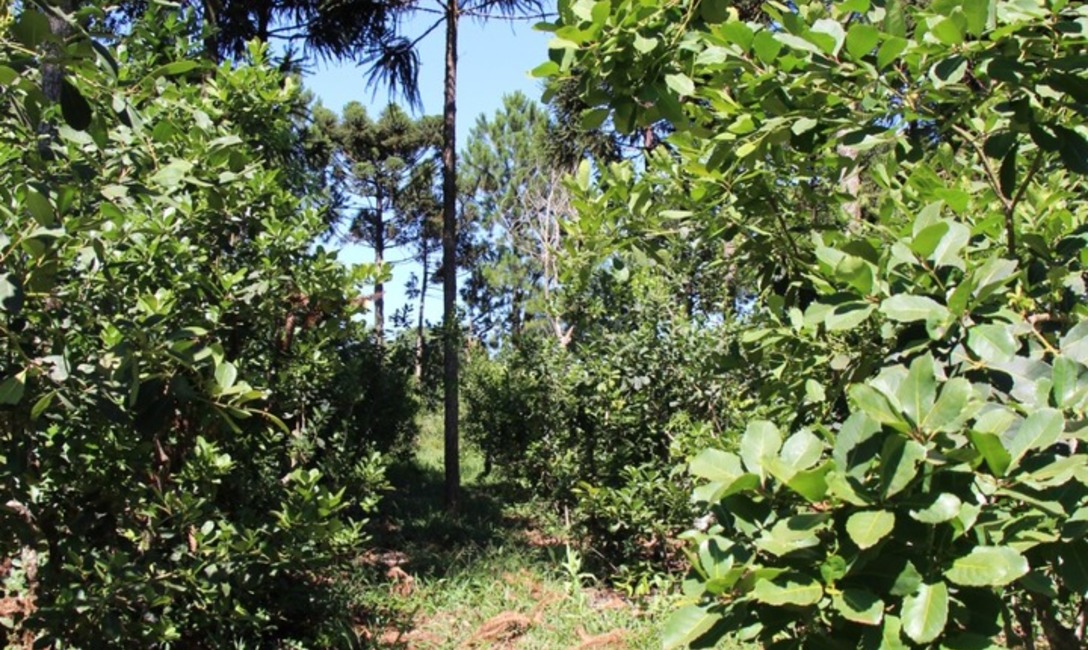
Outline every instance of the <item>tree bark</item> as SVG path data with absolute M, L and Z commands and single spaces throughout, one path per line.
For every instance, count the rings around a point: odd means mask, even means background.
M 460 494 L 458 368 L 459 336 L 456 315 L 456 243 L 457 239 L 456 208 L 457 179 L 456 172 L 456 109 L 457 35 L 459 15 L 458 0 L 447 0 L 446 11 L 445 92 L 442 159 L 443 165 L 443 308 L 444 374 L 445 501 L 448 512 L 455 513 L 459 510 Z
M 420 283 L 419 311 L 418 316 L 415 355 L 415 377 L 418 382 L 422 380 L 425 350 L 424 329 L 425 320 L 424 313 L 429 271 L 428 258 L 429 248 L 424 237 L 422 251 L 422 271 Z
M 379 276 L 375 283 L 374 302 L 375 321 L 374 326 L 376 339 L 379 346 L 384 344 L 384 285 L 380 278 L 383 271 L 385 240 L 383 205 L 383 198 L 379 192 L 376 198 L 374 220 L 372 224 L 375 265 Z

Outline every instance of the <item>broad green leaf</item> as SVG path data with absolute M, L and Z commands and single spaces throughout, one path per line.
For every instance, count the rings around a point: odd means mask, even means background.
M 1007 445 L 1008 451 L 1014 466 L 1029 450 L 1046 448 L 1055 443 L 1064 431 L 1065 421 L 1061 411 L 1049 408 L 1043 408 L 1033 412 L 1024 420 Z
M 1062 355 L 1070 359 L 1078 362 L 1082 364 L 1088 365 L 1088 321 L 1084 321 L 1079 323 L 1067 332 L 1062 338 L 1060 344 Z
M 817 534 L 826 527 L 829 519 L 827 515 L 802 514 L 782 519 L 777 522 L 768 530 L 764 530 L 760 537 L 755 542 L 756 547 L 765 552 L 781 557 L 802 549 L 814 547 L 820 545 L 820 540 Z
M 942 386 L 939 398 L 924 418 L 920 426 L 922 431 L 931 432 L 952 432 L 958 429 L 971 414 L 968 408 L 971 396 L 973 391 L 970 382 L 963 378 L 958 377 L 949 380 Z
M 161 168 L 154 174 L 150 178 L 151 181 L 166 188 L 170 188 L 178 186 L 190 172 L 194 166 L 192 162 L 186 160 L 176 159 Z
M 875 545 L 882 539 L 892 532 L 895 525 L 895 514 L 883 510 L 854 513 L 847 521 L 846 530 L 852 541 L 861 549 L 868 549 Z
M 883 301 L 879 310 L 892 320 L 899 322 L 910 322 L 932 320 L 942 320 L 948 318 L 949 313 L 947 308 L 928 297 L 905 294 L 897 294 Z
M 880 35 L 879 31 L 873 26 L 861 23 L 853 23 L 847 32 L 845 44 L 848 54 L 855 60 L 860 60 L 871 53 L 874 49 L 879 41 Z
M 777 578 L 773 580 L 762 579 L 756 582 L 752 595 L 756 601 L 775 606 L 807 606 L 816 604 L 823 595 L 823 590 L 818 581 L 809 577 L 795 574 Z
M 78 131 L 84 131 L 90 126 L 92 119 L 92 111 L 89 104 L 77 87 L 72 84 L 68 79 L 64 79 L 61 88 L 61 103 L 62 115 L 67 125 Z
M 897 36 L 893 36 L 886 39 L 879 49 L 877 55 L 877 65 L 878 69 L 882 69 L 897 61 L 902 53 L 908 48 L 908 40 Z
M 37 223 L 45 228 L 53 227 L 56 221 L 53 207 L 48 198 L 33 188 L 27 187 L 25 194 L 25 202 L 28 210 Z
M 0 383 L 0 404 L 15 405 L 21 401 L 25 392 L 25 384 L 27 372 L 25 369 L 6 378 Z
M 22 284 L 19 279 L 9 272 L 0 272 L 0 310 L 12 317 L 16 316 L 21 312 L 24 302 L 24 295 Z
M 910 516 L 914 519 L 923 523 L 930 524 L 937 524 L 945 522 L 955 518 L 959 514 L 962 504 L 961 499 L 953 494 L 947 493 L 941 493 L 931 505 L 921 510 L 914 510 L 910 511 Z
M 949 600 L 947 586 L 943 581 L 931 584 L 922 584 L 915 593 L 904 598 L 901 610 L 903 630 L 907 637 L 919 644 L 929 644 L 942 634 L 947 622 Z
M 751 48 L 754 38 L 754 32 L 748 25 L 740 21 L 731 21 L 721 25 L 719 29 L 722 35 L 730 42 L 739 46 L 742 50 L 747 51 Z M 709 2 L 703 4 L 713 4 L 715 3 Z
M 912 562 L 908 560 L 899 574 L 889 591 L 890 594 L 896 596 L 906 596 L 916 592 L 923 582 L 923 577 Z
M 881 430 L 879 424 L 864 413 L 855 411 L 843 423 L 834 442 L 833 457 L 841 472 L 850 469 L 849 455 L 857 447 L 871 438 Z
M 853 330 L 866 320 L 877 309 L 871 302 L 853 301 L 837 305 L 825 315 L 824 323 L 828 331 L 842 331 Z
M 721 618 L 720 614 L 713 612 L 707 607 L 689 605 L 678 609 L 671 614 L 665 623 L 662 632 L 663 648 L 667 650 L 686 647 L 708 632 Z
M 884 602 L 871 592 L 864 589 L 848 588 L 835 594 L 832 600 L 833 606 L 845 619 L 862 624 L 875 626 L 881 623 L 884 613 Z
M 972 430 L 968 435 L 969 440 L 985 461 L 995 476 L 1003 478 L 1013 460 L 1002 444 L 1000 437 L 992 433 L 986 433 Z
M 958 45 L 962 43 L 964 38 L 964 34 L 962 29 L 957 21 L 950 17 L 941 20 L 933 26 L 930 32 L 937 40 L 947 45 Z
M 690 463 L 690 473 L 695 476 L 713 481 L 718 481 L 727 483 L 732 481 L 744 474 L 739 457 L 735 454 L 711 448 L 705 450 L 696 456 Z
M 1081 538 L 1060 546 L 1058 551 L 1059 557 L 1058 573 L 1063 584 L 1074 593 L 1084 598 L 1088 598 L 1088 543 Z
M 945 572 L 945 577 L 953 583 L 964 586 L 1003 586 L 1009 584 L 1027 573 L 1029 569 L 1028 562 L 1021 554 L 1009 547 L 997 546 L 977 546 L 967 555 L 956 559 L 949 570 Z
M 878 390 L 866 384 L 854 384 L 847 392 L 857 408 L 861 409 L 869 418 L 879 423 L 893 426 L 904 429 L 908 429 L 909 425 L 893 407 L 885 394 Z
M 790 436 L 781 447 L 780 459 L 795 471 L 805 470 L 816 464 L 820 459 L 823 449 L 823 441 L 808 430 L 801 430 Z
M 1081 368 L 1080 364 L 1064 356 L 1059 356 L 1054 360 L 1053 369 L 1053 386 L 1052 391 L 1054 404 L 1060 407 L 1072 406 L 1072 402 L 1078 390 L 1078 382 Z
M 744 462 L 745 467 L 752 472 L 764 477 L 763 459 L 777 455 L 782 443 L 781 436 L 777 427 L 772 422 L 758 420 L 750 423 L 742 437 L 740 445 L 740 455 Z
M 842 24 L 835 20 L 820 18 L 812 26 L 810 34 L 817 37 L 817 42 L 821 43 L 821 48 L 823 52 L 833 57 L 837 57 L 846 37 Z M 827 42 L 817 36 L 827 36 Z
M 185 60 L 181 61 L 177 61 L 162 65 L 151 72 L 148 78 L 152 79 L 160 77 L 181 75 L 195 70 L 200 67 L 200 63 L 192 60 Z
M 968 347 L 983 361 L 990 364 L 1008 362 L 1014 357 L 1020 346 L 1012 332 L 1012 325 L 994 323 L 975 326 L 968 331 Z
M 222 392 L 234 387 L 237 377 L 237 371 L 234 365 L 229 362 L 224 362 L 217 365 L 215 372 L 215 378 L 219 388 Z
M 904 489 L 915 479 L 919 476 L 919 465 L 926 458 L 927 452 L 924 446 L 913 440 L 907 440 L 898 436 L 893 436 L 886 441 L 881 453 L 881 479 L 885 497 L 891 497 Z
M 693 95 L 695 91 L 695 86 L 691 78 L 684 74 L 679 73 L 677 74 L 670 74 L 665 76 L 665 83 L 669 88 L 682 97 Z
M 816 503 L 825 499 L 829 488 L 827 480 L 827 476 L 833 466 L 830 461 L 816 468 L 809 470 L 797 471 L 786 483 L 788 487 L 799 494 L 811 503 Z
M 915 359 L 911 364 L 906 379 L 900 386 L 896 396 L 905 413 L 914 423 L 919 424 L 933 407 L 936 395 L 936 380 L 932 356 L 927 354 Z

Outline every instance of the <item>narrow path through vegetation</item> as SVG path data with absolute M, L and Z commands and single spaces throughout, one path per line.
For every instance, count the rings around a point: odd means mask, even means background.
M 514 486 L 481 476 L 482 460 L 471 451 L 466 456 L 466 478 L 462 516 L 452 519 L 442 507 L 441 431 L 426 431 L 413 458 L 391 468 L 390 477 L 393 487 L 375 519 L 374 550 L 362 559 L 363 575 L 389 584 L 389 595 L 370 593 L 378 601 L 365 608 L 376 613 L 362 624 L 364 634 L 379 648 L 498 648 L 553 649 L 562 648 L 633 649 L 661 647 L 657 630 L 662 609 L 650 603 L 636 603 L 596 582 L 582 570 L 580 555 L 557 519 L 518 495 Z

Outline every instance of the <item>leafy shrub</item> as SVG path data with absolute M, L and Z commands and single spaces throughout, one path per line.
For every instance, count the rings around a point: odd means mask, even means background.
M 7 504 L 0 512 L 0 558 L 18 557 L 34 607 L 16 625 L 59 647 L 218 647 L 291 643 L 350 646 L 355 642 L 347 608 L 323 586 L 362 543 L 361 520 L 383 483 L 378 443 L 402 430 L 405 413 L 390 413 L 375 431 L 358 378 L 375 376 L 353 299 L 368 270 L 348 271 L 316 243 L 324 228 L 303 162 L 304 139 L 296 118 L 304 108 L 297 84 L 268 66 L 263 46 L 252 46 L 248 61 L 216 68 L 195 59 L 186 15 L 160 8 L 133 24 L 121 47 L 109 48 L 86 34 L 79 22 L 103 17 L 85 8 L 62 46 L 35 4 L 25 3 L 0 38 L 0 402 L 0 487 Z M 49 65 L 64 73 L 59 105 L 48 96 Z
M 738 445 L 716 445 L 691 461 L 691 473 L 704 481 L 693 494 L 714 515 L 691 533 L 689 599 L 665 628 L 666 646 L 710 645 L 728 635 L 772 647 L 975 648 L 1031 644 L 1038 633 L 1054 648 L 1084 646 L 1083 610 L 1088 588 L 1080 563 L 1088 487 L 1083 446 L 1085 302 L 1083 174 L 1088 173 L 1083 64 L 1074 62 L 1086 35 L 1084 5 L 1059 2 L 887 2 L 763 4 L 764 22 L 748 22 L 721 7 L 622 2 L 600 11 L 561 2 L 554 74 L 579 73 L 591 104 L 626 130 L 664 119 L 675 131 L 667 153 L 648 155 L 644 174 L 620 165 L 579 181 L 584 219 L 595 225 L 593 248 L 620 250 L 698 238 L 722 246 L 721 265 L 734 267 L 734 295 L 746 299 L 732 365 L 747 368 L 749 399 L 759 398 Z

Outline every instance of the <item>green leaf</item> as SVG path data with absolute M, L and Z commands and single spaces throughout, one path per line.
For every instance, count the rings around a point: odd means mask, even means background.
M 958 429 L 971 414 L 968 409 L 973 390 L 969 381 L 963 378 L 957 377 L 946 382 L 942 387 L 940 395 L 933 407 L 923 419 L 919 428 L 925 432 L 942 432 L 951 433 Z
M 814 469 L 798 471 L 786 482 L 787 487 L 796 492 L 811 503 L 816 503 L 825 499 L 829 488 L 827 480 L 827 475 L 834 466 L 830 461 Z
M 749 423 L 740 443 L 740 455 L 749 471 L 758 474 L 761 478 L 765 475 L 763 465 L 763 458 L 774 457 L 780 449 L 782 442 L 780 432 L 772 422 L 758 420 Z
M 877 58 L 877 65 L 878 69 L 882 69 L 899 59 L 900 55 L 907 49 L 908 41 L 904 38 L 894 36 L 885 40 L 878 51 Z
M 1084 321 L 1079 323 L 1067 332 L 1061 339 L 1060 344 L 1062 355 L 1082 364 L 1088 365 L 1088 321 Z
M 946 18 L 941 20 L 931 28 L 930 33 L 939 41 L 947 45 L 958 45 L 962 43 L 964 39 L 964 33 L 958 22 L 952 18 Z
M 78 131 L 86 131 L 90 125 L 92 120 L 92 111 L 89 104 L 77 87 L 72 84 L 67 78 L 62 81 L 60 100 L 63 118 L 70 127 Z
M 192 71 L 202 66 L 199 62 L 191 60 L 185 60 L 168 63 L 157 68 L 147 77 L 151 79 L 160 77 L 181 75 Z
M 533 68 L 529 73 L 532 78 L 547 78 L 560 74 L 560 68 L 559 64 L 553 61 L 548 61 Z
M 715 612 L 711 612 L 708 607 L 690 605 L 681 608 L 673 612 L 665 622 L 662 632 L 663 646 L 665 650 L 687 647 L 704 635 L 721 619 L 721 615 Z
M 816 604 L 823 595 L 823 590 L 818 581 L 803 575 L 791 574 L 771 580 L 761 579 L 756 582 L 752 595 L 756 601 L 775 606 L 808 606 Z
M 821 48 L 825 54 L 835 57 L 837 57 L 846 37 L 842 24 L 835 20 L 822 18 L 815 21 L 811 28 L 810 36 L 815 36 L 817 35 L 829 37 L 826 39 L 817 39 L 820 41 L 828 41 L 822 43 Z
M 862 624 L 875 626 L 880 624 L 883 618 L 884 610 L 884 602 L 868 590 L 853 588 L 848 588 L 835 594 L 832 600 L 833 607 L 847 620 Z
M 964 57 L 960 55 L 953 55 L 939 62 L 930 69 L 930 78 L 933 80 L 935 88 L 940 88 L 957 83 L 963 79 L 966 74 L 969 61 Z
M 194 165 L 189 161 L 180 159 L 176 159 L 161 168 L 149 178 L 152 182 L 167 188 L 171 188 L 180 185 L 192 169 Z
M 677 74 L 670 74 L 665 76 L 665 83 L 669 88 L 682 97 L 693 95 L 695 91 L 695 86 L 691 78 L 684 74 L 679 73 Z
M 953 583 L 963 586 L 1006 586 L 1027 573 L 1029 569 L 1028 561 L 1019 553 L 1010 547 L 998 546 L 975 546 L 968 555 L 956 559 L 949 570 L 945 572 L 945 577 Z
M 742 469 L 739 457 L 734 454 L 720 450 L 711 448 L 703 451 L 690 462 L 690 473 L 695 476 L 713 481 L 729 483 L 746 473 Z
M 866 384 L 855 384 L 848 389 L 848 393 L 855 406 L 860 409 L 870 418 L 881 424 L 890 425 L 897 428 L 909 429 L 909 425 L 892 405 L 886 395 L 880 391 Z
M 913 440 L 907 440 L 898 436 L 892 436 L 886 441 L 881 453 L 881 476 L 885 497 L 891 497 L 904 489 L 914 480 L 918 477 L 918 466 L 927 456 L 926 447 Z
M 962 501 L 955 495 L 948 493 L 941 493 L 931 505 L 924 509 L 920 510 L 910 510 L 910 516 L 917 521 L 928 524 L 938 524 L 954 519 L 959 513 L 962 506 Z
M 1007 199 L 1011 199 L 1016 193 L 1018 143 L 1014 143 L 1007 153 L 1002 161 L 999 171 L 999 181 L 1001 192 Z
M 862 59 L 873 51 L 879 41 L 880 33 L 876 28 L 870 25 L 861 23 L 856 23 L 850 26 L 847 32 L 845 44 L 847 51 L 851 58 L 857 61 Z
M 722 25 L 719 29 L 722 36 L 731 43 L 735 44 L 745 51 L 747 51 L 751 48 L 754 38 L 754 31 L 746 24 L 739 21 L 732 21 Z
M 879 310 L 892 320 L 899 322 L 910 322 L 932 320 L 942 320 L 949 317 L 949 313 L 946 307 L 927 297 L 904 294 L 897 294 L 883 301 Z
M 927 644 L 939 637 L 944 630 L 947 622 L 949 600 L 947 586 L 943 581 L 931 584 L 924 584 L 919 587 L 917 592 L 904 598 L 901 610 L 903 630 L 907 637 L 919 644 Z
M 586 131 L 591 131 L 597 129 L 603 124 L 610 114 L 610 110 L 606 108 L 594 108 L 583 112 L 581 118 L 581 128 Z
M 234 365 L 229 362 L 222 362 L 215 369 L 215 378 L 221 392 L 227 390 L 234 386 L 237 378 L 237 371 Z
M 1043 408 L 1034 411 L 1025 419 L 1006 446 L 1014 466 L 1029 451 L 1035 449 L 1042 449 L 1048 447 L 1057 441 L 1064 430 L 1065 422 L 1063 414 L 1058 410 L 1050 408 Z
M 816 464 L 820 459 L 823 449 L 823 441 L 808 430 L 802 430 L 793 434 L 786 440 L 781 449 L 780 457 L 783 462 L 795 471 L 805 470 Z
M 920 424 L 925 415 L 932 409 L 936 395 L 936 380 L 932 356 L 927 354 L 915 359 L 911 364 L 906 379 L 900 386 L 896 396 L 906 415 L 916 424 Z
M 15 405 L 21 401 L 25 392 L 25 383 L 27 372 L 25 369 L 4 379 L 0 384 L 0 404 Z
M 9 272 L 0 272 L 0 310 L 8 314 L 13 317 L 18 315 L 21 311 L 24 303 L 24 292 L 20 280 L 13 274 Z
M 51 32 L 47 17 L 38 11 L 28 8 L 21 13 L 11 28 L 14 35 L 26 48 L 34 49 L 50 38 Z
M 1002 444 L 1000 437 L 994 434 L 975 431 L 969 431 L 968 436 L 969 440 L 985 461 L 994 475 L 1002 478 L 1006 473 L 1012 461 L 1011 457 Z
M 1064 356 L 1058 356 L 1053 362 L 1053 385 L 1052 392 L 1054 403 L 1059 407 L 1072 406 L 1073 397 L 1077 394 L 1081 365 Z
M 43 227 L 49 228 L 54 226 L 56 221 L 53 207 L 48 198 L 33 188 L 28 187 L 25 192 L 25 200 L 28 210 L 36 221 Z
M 764 29 L 756 33 L 753 42 L 753 49 L 758 59 L 765 64 L 770 64 L 774 63 L 782 49 L 783 45 L 779 41 L 775 39 L 774 35 L 770 30 Z
M 899 574 L 889 591 L 890 594 L 896 596 L 906 596 L 915 593 L 921 585 L 923 581 L 923 577 L 912 562 L 908 560 Z
M 875 545 L 882 539 L 892 532 L 895 525 L 895 514 L 883 510 L 854 513 L 847 521 L 846 530 L 852 541 L 861 549 L 868 549 Z
M 967 345 L 983 361 L 991 364 L 1008 362 L 1014 357 L 1020 346 L 1013 334 L 1011 325 L 994 323 L 975 326 L 969 330 Z
M 1059 154 L 1066 168 L 1074 173 L 1083 174 L 1088 174 L 1088 142 L 1077 131 L 1058 125 L 1053 125 L 1054 132 L 1059 142 Z
M 659 43 L 658 38 L 648 38 L 636 33 L 633 43 L 636 50 L 637 51 L 644 54 L 648 53 L 654 50 Z

